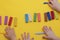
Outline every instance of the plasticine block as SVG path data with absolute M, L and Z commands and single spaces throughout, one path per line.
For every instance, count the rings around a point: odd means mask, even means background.
M 50 12 L 47 12 L 48 21 L 49 20 L 51 20 Z
M 4 25 L 7 25 L 8 21 L 8 16 L 5 16 Z
M 9 19 L 8 26 L 11 26 L 13 18 L 14 17 L 10 17 Z
M 45 2 L 42 4 L 49 4 L 50 3 L 51 5 L 51 2 Z
M 58 20 L 59 20 L 59 17 L 58 12 L 54 11 L 55 13 L 55 19 Z
M 0 26 L 2 23 L 2 17 L 0 15 Z
M 27 24 L 29 20 L 28 15 L 29 14 L 25 14 L 25 21 Z
M 40 13 L 37 14 L 38 18 L 38 22 L 42 21 L 41 20 L 41 16 Z
M 31 22 L 32 22 L 32 18 L 30 14 L 28 14 L 29 20 Z
M 16 16 L 15 18 L 14 16 L 14 27 L 17 27 L 17 21 L 18 21 Z
M 51 18 L 52 20 L 56 18 L 55 17 L 54 11 L 51 11 Z
M 48 21 L 47 18 L 47 13 L 44 13 L 44 21 L 47 22 Z
M 34 13 L 34 22 L 36 22 L 37 17 L 37 13 Z

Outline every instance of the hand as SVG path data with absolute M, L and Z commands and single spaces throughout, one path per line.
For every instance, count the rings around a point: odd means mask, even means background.
M 60 12 L 60 3 L 59 5 L 58 0 L 50 0 L 48 1 L 52 3 L 48 3 L 48 4 L 51 8 L 56 10 L 56 11 Z
M 45 27 L 44 25 L 43 30 L 46 35 L 47 36 L 44 36 L 42 37 L 50 40 L 59 40 L 59 39 L 54 33 L 51 28 L 52 27 L 48 28 L 46 25 Z
M 22 40 L 34 40 L 34 38 L 30 39 L 30 34 L 28 32 L 26 36 L 26 32 L 23 33 L 25 34 L 21 34 L 21 36 Z
M 16 36 L 13 28 L 12 30 L 10 27 L 7 27 L 5 30 L 6 34 L 4 36 L 9 40 L 16 40 Z

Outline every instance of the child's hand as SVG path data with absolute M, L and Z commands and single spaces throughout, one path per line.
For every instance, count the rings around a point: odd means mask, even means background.
M 10 27 L 7 27 L 5 30 L 6 34 L 4 36 L 9 40 L 16 40 L 16 36 L 13 28 L 12 30 Z
M 33 40 L 35 39 L 33 38 L 30 39 L 30 34 L 28 32 L 26 35 L 26 31 L 23 35 L 22 33 L 21 36 L 22 40 Z
M 55 10 L 60 12 L 60 3 L 59 5 L 58 0 L 48 0 L 52 3 L 47 4 L 53 9 L 55 9 Z
M 59 40 L 59 39 L 54 33 L 50 27 L 49 29 L 46 25 L 45 27 L 44 25 L 43 30 L 46 35 L 47 36 L 42 37 L 50 40 Z

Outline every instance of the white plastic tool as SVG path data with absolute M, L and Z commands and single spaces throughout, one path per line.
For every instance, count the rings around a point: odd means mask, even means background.
M 44 32 L 36 32 L 35 35 L 39 35 L 46 34 Z

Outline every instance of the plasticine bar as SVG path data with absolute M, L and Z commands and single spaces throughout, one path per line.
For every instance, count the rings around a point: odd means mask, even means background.
M 4 25 L 7 25 L 8 20 L 8 16 L 5 16 Z
M 37 14 L 38 18 L 38 22 L 42 21 L 41 20 L 41 16 L 40 13 Z
M 51 5 L 51 2 L 45 2 L 42 4 L 46 4 L 50 3 Z
M 25 22 L 28 23 L 29 17 L 28 19 L 28 14 L 25 14 Z
M 28 14 L 29 20 L 31 22 L 32 22 L 32 18 L 30 14 Z
M 17 27 L 17 18 L 15 16 L 14 21 L 14 27 Z
M 10 17 L 8 24 L 8 26 L 11 26 L 13 18 L 14 17 Z
M 51 18 L 52 20 L 56 18 L 55 17 L 54 11 L 51 11 Z
M 34 12 L 34 22 L 36 22 L 37 16 L 36 12 L 35 14 Z
M 0 26 L 2 23 L 2 17 L 0 15 Z
M 35 33 L 35 35 L 41 35 L 46 33 L 43 32 L 39 32 Z
M 48 21 L 47 18 L 47 13 L 44 13 L 44 21 L 47 22 Z
M 48 21 L 49 20 L 51 20 L 51 17 L 49 12 L 47 12 Z
M 55 19 L 58 20 L 59 20 L 59 16 L 57 12 L 55 11 L 54 10 L 55 14 Z

